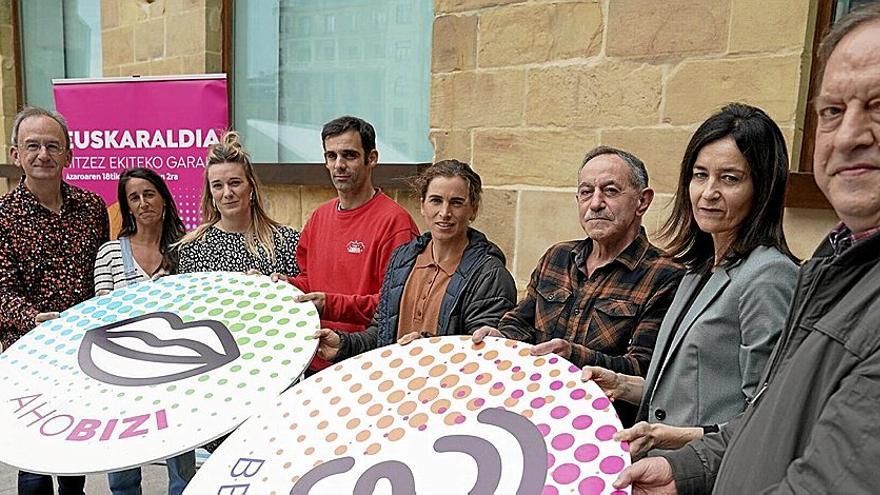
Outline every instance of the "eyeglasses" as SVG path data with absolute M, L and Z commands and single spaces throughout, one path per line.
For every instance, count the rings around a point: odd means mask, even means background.
M 45 144 L 34 142 L 27 142 L 22 146 L 26 152 L 30 154 L 38 154 L 44 146 L 48 154 L 56 156 L 60 155 L 65 152 L 65 148 L 59 144 L 51 142 Z

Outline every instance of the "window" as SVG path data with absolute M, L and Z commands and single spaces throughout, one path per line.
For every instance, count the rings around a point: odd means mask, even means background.
M 874 3 L 878 0 L 837 0 L 836 3 L 834 15 L 834 21 L 840 18 L 847 13 L 860 7 Z
M 102 60 L 100 6 L 101 0 L 19 0 L 20 36 L 23 67 L 23 99 L 26 104 L 54 109 L 52 79 L 98 77 L 102 76 Z
M 875 2 L 877 0 L 819 0 L 816 13 L 816 25 L 812 47 L 812 58 L 809 88 L 803 126 L 804 131 L 800 149 L 799 159 L 790 174 L 785 206 L 805 208 L 830 208 L 830 204 L 815 184 L 812 171 L 812 165 L 816 127 L 816 116 L 810 104 L 818 93 L 820 75 L 818 68 L 817 57 L 819 44 L 835 21 L 853 9 Z
M 428 138 L 429 124 L 428 120 L 431 52 L 432 1 L 414 1 L 403 4 L 381 0 L 269 0 L 257 2 L 238 0 L 232 4 L 232 101 L 234 126 L 242 135 L 256 163 L 323 163 L 320 127 L 331 119 L 346 114 L 362 117 L 376 127 L 380 161 L 387 163 L 425 163 L 431 161 L 433 150 Z

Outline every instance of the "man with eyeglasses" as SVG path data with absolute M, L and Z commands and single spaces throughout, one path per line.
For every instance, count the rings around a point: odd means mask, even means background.
M 109 218 L 104 202 L 96 195 L 62 182 L 62 171 L 71 161 L 70 139 L 66 123 L 60 114 L 31 106 L 18 113 L 13 124 L 10 158 L 25 173 L 18 186 L 0 199 L 0 343 L 5 349 L 40 323 L 58 317 L 58 312 L 94 296 L 93 265 L 99 246 L 109 240 Z M 17 492 L 21 495 L 51 495 L 53 491 L 53 477 L 19 471 Z M 59 477 L 59 495 L 82 494 L 85 481 L 83 476 Z

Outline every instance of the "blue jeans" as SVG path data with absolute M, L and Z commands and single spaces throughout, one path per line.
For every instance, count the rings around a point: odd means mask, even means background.
M 195 451 L 189 451 L 166 460 L 169 479 L 168 490 L 169 495 L 181 495 L 184 489 L 195 473 Z M 140 466 L 126 470 L 108 473 L 108 480 L 112 495 L 142 495 L 141 484 L 142 479 Z
M 54 489 L 52 476 L 18 471 L 18 495 L 54 495 Z M 84 495 L 85 476 L 58 476 L 58 495 Z

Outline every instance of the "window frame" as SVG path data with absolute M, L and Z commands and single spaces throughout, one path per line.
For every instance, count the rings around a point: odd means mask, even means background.
M 333 187 L 324 163 L 306 162 L 259 162 L 252 164 L 260 180 L 266 183 Z M 234 0 L 222 0 L 221 11 L 222 37 L 222 71 L 227 74 L 228 108 L 230 126 L 234 121 L 233 92 L 235 81 L 233 73 L 233 24 Z M 421 163 L 388 163 L 380 161 L 372 175 L 373 184 L 380 187 L 392 187 L 397 188 L 406 187 L 408 179 L 415 176 L 432 164 L 427 162 Z
M 809 85 L 806 102 L 804 109 L 803 130 L 796 167 L 790 171 L 785 203 L 786 207 L 800 208 L 831 209 L 830 203 L 815 183 L 812 165 L 816 133 L 817 116 L 812 107 L 813 98 L 818 94 L 821 76 L 818 65 L 818 49 L 821 42 L 830 29 L 833 21 L 837 0 L 819 0 L 817 4 L 816 19 L 811 47 Z

